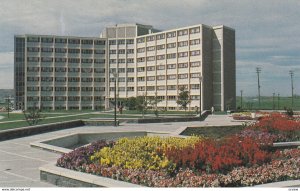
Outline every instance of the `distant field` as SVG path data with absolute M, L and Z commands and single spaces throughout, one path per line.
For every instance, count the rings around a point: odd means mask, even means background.
M 272 96 L 268 97 L 265 96 L 261 97 L 261 107 L 259 108 L 259 104 L 258 99 L 257 97 L 243 97 L 243 107 L 244 109 L 273 109 L 273 98 Z M 274 109 L 278 110 L 282 110 L 286 107 L 287 108 L 292 108 L 292 101 L 291 97 L 279 97 L 279 101 L 278 103 L 278 98 L 276 94 L 274 101 Z M 300 96 L 295 96 L 294 99 L 294 105 L 293 109 L 296 110 L 300 110 Z M 236 105 L 238 108 L 241 104 L 241 98 L 242 97 L 238 96 L 236 98 Z

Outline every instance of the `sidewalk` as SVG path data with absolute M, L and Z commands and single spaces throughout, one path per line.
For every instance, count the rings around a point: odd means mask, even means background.
M 105 132 L 128 131 L 151 131 L 168 132 L 173 133 L 187 126 L 207 126 L 230 125 L 236 125 L 241 123 L 235 122 L 231 122 L 231 118 L 226 115 L 209 115 L 205 121 L 168 123 L 136 124 L 130 124 L 124 123 L 117 127 L 111 126 L 103 127 L 87 126 L 63 130 L 47 133 L 16 139 L 0 142 L 0 187 L 53 187 L 55 186 L 41 181 L 38 168 L 44 165 L 57 160 L 60 156 L 60 154 L 54 153 L 39 149 L 30 147 L 30 143 L 36 141 L 64 135 L 72 133 L 76 133 L 82 132 L 86 133 L 91 132 Z

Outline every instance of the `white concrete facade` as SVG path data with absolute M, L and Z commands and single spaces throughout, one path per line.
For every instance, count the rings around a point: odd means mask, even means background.
M 158 105 L 159 109 L 176 110 L 181 109 L 176 102 L 181 86 L 189 91 L 191 102 L 188 110 L 193 110 L 200 105 L 199 100 L 201 95 L 201 110 L 209 109 L 213 106 L 218 110 L 235 109 L 235 30 L 224 26 L 211 27 L 204 25 L 197 25 L 165 31 L 159 31 L 148 25 L 132 24 L 122 24 L 111 27 L 107 27 L 102 33 L 99 38 L 28 35 L 15 36 L 15 75 L 16 107 L 24 104 L 25 109 L 35 104 L 50 109 L 97 109 L 101 107 L 110 108 L 109 100 L 114 99 L 114 84 L 116 79 L 118 98 L 127 98 L 142 95 L 149 97 L 157 96 L 161 101 Z M 199 76 L 203 77 L 200 90 Z M 117 79 L 111 74 L 117 74 Z M 36 42 L 30 42 L 33 38 Z

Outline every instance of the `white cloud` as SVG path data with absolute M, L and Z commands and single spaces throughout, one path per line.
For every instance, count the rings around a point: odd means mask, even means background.
M 12 52 L 4 52 L 0 53 L 0 89 L 12 89 L 13 87 L 13 61 L 14 53 Z

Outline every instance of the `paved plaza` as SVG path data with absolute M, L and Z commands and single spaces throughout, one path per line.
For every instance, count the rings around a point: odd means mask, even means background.
M 205 121 L 166 123 L 138 124 L 134 124 L 124 123 L 117 127 L 111 126 L 104 127 L 102 126 L 97 127 L 93 126 L 87 126 L 63 130 L 57 131 L 26 137 L 0 142 L 0 187 L 53 187 L 53 185 L 40 181 L 39 167 L 52 162 L 56 161 L 60 154 L 55 153 L 35 148 L 30 147 L 30 143 L 41 140 L 69 134 L 73 133 L 104 132 L 131 131 L 152 131 L 167 132 L 175 134 L 181 132 L 186 126 L 212 126 L 235 125 L 241 124 L 241 122 L 231 122 L 232 118 L 227 115 L 209 115 Z

